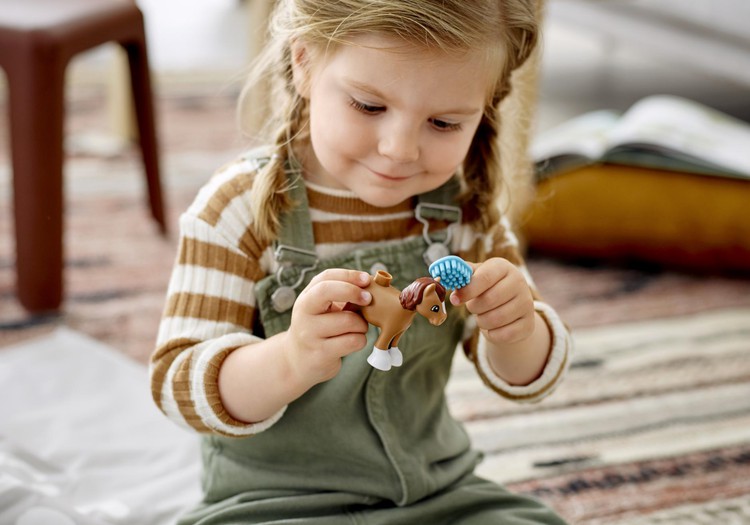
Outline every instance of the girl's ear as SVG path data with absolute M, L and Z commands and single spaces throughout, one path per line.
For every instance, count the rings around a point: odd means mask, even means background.
M 310 82 L 311 78 L 311 51 L 308 45 L 298 39 L 293 39 L 290 46 L 291 54 L 292 78 L 296 90 L 299 96 L 303 98 L 309 98 Z

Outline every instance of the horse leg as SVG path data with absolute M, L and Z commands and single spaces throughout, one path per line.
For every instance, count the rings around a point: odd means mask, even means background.
M 392 365 L 391 358 L 388 349 L 390 339 L 386 333 L 381 329 L 380 335 L 376 341 L 373 349 L 370 355 L 367 359 L 368 363 L 375 368 L 382 371 L 389 371 Z
M 400 332 L 394 336 L 390 343 L 390 347 L 388 351 L 391 361 L 392 366 L 398 367 L 403 364 L 403 355 L 398 347 L 398 343 L 405 330 Z
M 389 371 L 392 365 L 390 356 L 389 351 L 374 347 L 370 355 L 367 359 L 368 363 L 375 368 L 382 371 Z

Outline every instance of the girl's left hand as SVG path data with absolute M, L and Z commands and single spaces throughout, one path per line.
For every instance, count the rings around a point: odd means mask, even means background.
M 469 263 L 474 271 L 470 282 L 466 287 L 453 291 L 450 300 L 453 305 L 465 304 L 470 313 L 475 314 L 478 327 L 487 340 L 495 344 L 504 344 L 521 342 L 533 334 L 535 326 L 535 317 L 534 300 L 529 286 L 522 272 L 508 260 L 501 258 L 492 258 L 480 264 Z

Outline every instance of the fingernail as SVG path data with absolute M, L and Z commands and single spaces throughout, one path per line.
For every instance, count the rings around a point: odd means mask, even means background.
M 364 284 L 368 283 L 370 278 L 369 274 L 362 272 L 359 278 L 360 282 L 364 283 Z
M 460 304 L 460 300 L 458 296 L 454 293 L 452 293 L 450 297 L 450 301 L 454 306 Z
M 365 291 L 364 290 L 361 294 L 362 301 L 366 302 L 364 303 L 369 303 L 371 300 L 371 295 L 369 292 Z

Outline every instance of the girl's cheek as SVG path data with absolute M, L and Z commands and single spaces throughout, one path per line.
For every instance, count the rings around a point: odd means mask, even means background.
M 345 148 L 347 143 L 355 142 L 361 138 L 363 131 L 363 127 L 356 115 L 351 115 L 352 111 L 348 108 L 330 108 L 328 112 L 322 115 L 325 122 L 324 131 L 328 136 L 330 140 L 337 144 L 341 148 Z
M 465 149 L 461 143 L 460 144 L 435 144 L 431 149 L 430 161 L 434 168 L 430 171 L 439 172 L 447 172 L 454 173 L 457 168 L 462 164 L 466 156 Z

